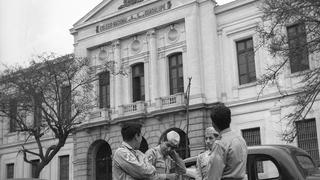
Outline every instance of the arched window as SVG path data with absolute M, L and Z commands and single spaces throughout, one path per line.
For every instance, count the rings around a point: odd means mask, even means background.
M 133 102 L 138 101 L 144 101 L 145 99 L 145 93 L 144 76 L 144 65 L 143 63 L 139 63 L 132 66 L 132 86 L 133 98 Z
M 184 159 L 190 157 L 190 155 L 189 140 L 187 134 L 182 130 L 178 128 L 169 128 L 171 129 L 167 129 L 160 137 L 159 141 L 159 145 L 165 137 L 165 135 L 169 132 L 173 130 L 174 131 L 178 133 L 180 137 L 180 141 L 179 146 L 176 150 L 176 151 L 182 159 Z
M 175 94 L 180 92 L 184 92 L 183 70 L 182 53 L 178 53 L 171 55 L 168 57 L 169 63 L 169 72 L 170 90 L 170 95 Z
M 111 156 L 112 152 L 110 147 L 106 142 L 101 144 L 97 151 L 95 161 L 95 168 L 96 180 L 108 180 L 112 179 L 112 161 Z

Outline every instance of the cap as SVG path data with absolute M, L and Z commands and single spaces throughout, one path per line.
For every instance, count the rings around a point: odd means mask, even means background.
M 168 142 L 169 142 L 175 146 L 178 146 L 180 141 L 180 137 L 178 133 L 174 131 L 171 131 L 167 133 L 167 138 Z
M 208 127 L 207 129 L 206 127 L 205 133 L 208 134 L 212 134 L 219 135 L 219 133 L 212 127 Z

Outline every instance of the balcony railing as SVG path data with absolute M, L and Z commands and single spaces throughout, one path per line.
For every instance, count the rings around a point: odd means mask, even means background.
M 103 121 L 110 120 L 110 115 L 111 111 L 109 109 L 103 108 L 102 109 L 98 108 L 94 108 L 92 112 L 90 112 L 89 117 L 87 121 L 88 123 L 90 122 Z
M 136 101 L 138 102 L 133 102 L 135 103 L 119 106 L 119 115 L 122 116 L 137 114 L 141 113 L 145 113 L 146 111 L 146 105 L 144 101 Z
M 157 104 L 158 108 L 163 109 L 169 108 L 171 107 L 185 105 L 184 93 L 179 93 L 165 97 L 161 97 L 156 100 L 157 102 Z

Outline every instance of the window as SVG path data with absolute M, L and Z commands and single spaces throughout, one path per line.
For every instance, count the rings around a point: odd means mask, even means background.
M 305 26 L 304 24 L 296 24 L 291 26 L 287 27 L 288 40 L 289 50 L 289 55 L 290 63 L 291 73 L 293 73 L 309 69 L 308 53 L 308 49 L 306 45 L 307 44 Z
M 59 174 L 60 172 L 59 177 L 60 177 L 59 180 L 69 180 L 69 155 L 65 155 L 67 156 L 60 156 L 59 159 L 59 166 L 60 164 L 59 170 Z
M 250 38 L 236 42 L 237 54 L 238 65 L 239 81 L 240 85 L 256 81 L 255 62 L 254 57 L 254 53 L 253 42 L 252 38 Z
M 144 101 L 145 99 L 145 93 L 144 76 L 144 64 L 142 63 L 140 63 L 133 66 L 132 67 L 132 79 L 133 97 L 133 102 L 138 101 Z
M 9 132 L 15 132 L 17 129 L 17 101 L 15 99 L 11 99 L 13 100 L 10 100 L 9 105 L 9 115 L 10 121 Z
M 34 97 L 34 127 L 39 127 L 41 125 L 42 115 L 41 105 L 41 101 L 40 97 L 42 96 L 38 96 Z
M 7 179 L 11 179 L 14 178 L 14 163 L 9 163 L 11 164 L 7 164 L 6 167 Z
M 247 146 L 261 145 L 260 129 L 258 126 L 257 128 L 253 128 L 247 129 L 242 130 L 242 135 L 244 139 L 246 142 Z M 263 172 L 263 166 L 261 162 L 258 162 L 257 164 L 257 168 L 258 172 Z
M 257 176 L 259 180 L 270 179 L 279 179 L 280 175 L 279 171 L 276 165 L 272 160 L 268 159 L 260 159 L 256 161 Z M 259 171 L 259 167 L 261 166 L 263 167 L 263 171 Z
M 31 172 L 32 178 L 36 178 L 36 176 L 37 164 L 41 161 L 38 159 L 30 161 L 32 162 L 31 167 Z
M 319 163 L 319 154 L 318 141 L 317 137 L 316 124 L 315 119 L 306 119 L 308 120 L 297 121 L 296 123 L 297 133 L 297 137 L 298 147 L 308 152 L 318 165 Z
M 178 53 L 176 54 L 171 55 L 168 57 L 169 61 L 169 71 L 170 89 L 170 95 L 172 95 L 180 92 L 184 92 L 184 88 L 183 71 L 183 66 L 182 57 L 182 53 Z
M 254 128 L 246 129 L 242 130 L 242 135 L 245 140 L 247 144 L 247 146 L 261 145 L 260 128 L 258 127 L 259 128 Z
M 71 116 L 71 86 L 63 86 L 61 89 L 61 96 L 62 112 L 62 119 L 66 120 L 70 120 Z
M 110 77 L 109 72 L 103 72 L 99 74 L 99 107 L 102 108 L 110 108 Z

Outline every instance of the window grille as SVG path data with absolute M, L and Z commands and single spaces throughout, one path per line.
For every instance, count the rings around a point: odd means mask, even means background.
M 247 129 L 242 130 L 242 135 L 245 140 L 247 144 L 247 146 L 261 145 L 261 142 L 260 129 L 258 126 L 257 128 L 253 128 Z M 263 167 L 263 165 L 261 161 L 259 162 L 257 162 L 257 170 L 259 173 L 263 173 L 264 172 Z
M 247 144 L 247 146 L 261 145 L 260 129 L 259 127 L 257 128 L 246 129 L 242 130 L 242 132 L 243 138 L 244 138 Z
M 308 152 L 318 165 L 320 163 L 319 158 L 319 154 L 318 141 L 317 136 L 316 123 L 315 119 L 306 119 L 308 120 L 297 121 L 296 123 L 297 133 L 297 137 L 298 147 Z
M 14 163 L 11 163 L 6 165 L 7 175 L 7 179 L 11 179 L 14 178 Z
M 256 81 L 256 73 L 255 68 L 254 51 L 253 42 L 252 38 L 250 38 L 236 42 L 237 51 L 238 69 L 239 77 L 239 81 L 240 85 Z

